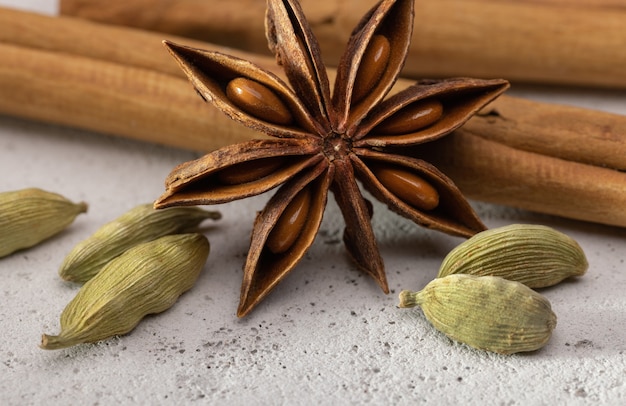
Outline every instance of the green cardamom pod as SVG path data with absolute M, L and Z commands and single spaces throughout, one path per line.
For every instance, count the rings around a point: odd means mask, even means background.
M 95 276 L 81 287 L 78 293 L 63 311 L 60 318 L 61 332 L 56 336 L 43 334 L 41 345 L 43 349 L 60 349 L 83 343 L 95 342 L 117 335 L 128 333 L 139 323 L 144 316 L 164 311 L 172 306 L 180 295 L 192 287 L 204 266 L 209 253 L 209 242 L 203 234 L 180 234 L 166 236 L 149 242 L 137 245 L 111 261 Z
M 73 203 L 61 195 L 36 188 L 29 188 L 21 190 L 4 192 L 0 193 L 0 258 L 8 255 L 18 250 L 31 247 L 62 231 L 73 222 L 77 215 L 87 211 L 87 203 Z
M 208 211 L 195 207 L 179 207 L 160 210 L 155 210 L 151 203 L 137 206 L 114 220 L 104 225 L 88 238 L 75 246 L 66 257 L 60 267 L 59 274 L 62 279 L 73 282 L 84 283 L 94 276 L 110 261 L 135 245 L 153 240 L 167 235 L 192 232 L 204 219 L 221 219 L 221 213 L 213 211 Z
M 433 326 L 452 339 L 462 342 L 472 347 L 503 354 L 537 350 L 547 343 L 556 324 L 556 316 L 551 309 L 549 301 L 533 290 L 523 284 L 498 277 L 456 274 L 433 280 L 420 292 L 401 291 L 399 307 L 409 307 L 420 306 L 424 314 Z
M 514 224 L 509 226 L 492 229 L 479 233 L 462 243 L 450 252 L 443 261 L 437 277 L 442 277 L 453 274 L 467 274 L 481 276 L 498 276 L 510 280 L 520 282 L 531 288 L 538 288 L 552 286 L 567 278 L 583 275 L 588 267 L 588 262 L 583 251 L 577 242 L 565 234 L 546 226 Z

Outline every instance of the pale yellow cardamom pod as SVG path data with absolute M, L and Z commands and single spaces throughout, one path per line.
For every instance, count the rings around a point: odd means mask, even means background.
M 499 277 L 456 274 L 433 280 L 420 292 L 401 291 L 399 307 L 409 307 L 420 306 L 424 314 L 434 327 L 449 337 L 473 347 L 503 354 L 537 350 L 547 343 L 556 325 L 556 316 L 551 309 L 549 301 L 535 291 L 521 283 L 507 280 Z
M 58 233 L 71 224 L 78 215 L 87 211 L 87 204 L 83 202 L 79 203 L 73 203 L 61 195 L 36 188 L 29 188 L 21 190 L 4 192 L 0 193 L 0 257 L 6 256 L 18 250 L 31 247 Z
M 166 235 L 193 232 L 204 219 L 221 219 L 221 213 L 213 211 L 208 211 L 195 207 L 179 207 L 160 210 L 155 210 L 151 204 L 144 204 L 135 207 L 116 219 L 104 225 L 88 238 L 75 246 L 71 252 L 65 258 L 59 270 L 59 274 L 62 279 L 80 283 L 84 283 L 94 276 L 111 260 L 135 245 L 153 240 Z
M 554 285 L 567 278 L 583 275 L 588 267 L 588 262 L 583 251 L 577 242 L 565 234 L 546 226 L 516 224 L 508 226 L 492 229 L 479 233 L 459 245 L 446 256 L 439 270 L 438 278 L 453 274 L 468 274 L 480 276 L 499 276 L 509 280 L 518 281 L 532 288 L 540 288 Z
M 137 245 L 111 261 L 95 276 L 81 287 L 78 293 L 62 312 L 60 320 L 61 332 L 56 336 L 43 334 L 41 345 L 43 349 L 59 349 L 82 343 L 96 342 L 113 336 L 128 333 L 147 315 L 161 312 L 171 307 L 180 295 L 192 287 L 204 266 L 209 253 L 209 242 L 203 234 L 180 234 L 166 236 L 149 242 Z

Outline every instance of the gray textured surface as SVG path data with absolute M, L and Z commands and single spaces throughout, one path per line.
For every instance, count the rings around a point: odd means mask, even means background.
M 58 333 L 60 312 L 78 288 L 60 281 L 56 274 L 58 266 L 74 244 L 136 204 L 152 201 L 163 191 L 163 179 L 174 165 L 197 156 L 192 153 L 0 116 L 0 191 L 34 186 L 61 193 L 74 200 L 88 201 L 90 210 L 57 238 L 0 260 L 0 404 L 185 404 L 190 402 L 231 404 L 390 404 L 470 404 L 529 405 L 623 404 L 626 399 L 626 269 L 625 230 L 475 203 L 481 217 L 492 227 L 518 222 L 547 224 L 577 239 L 587 254 L 591 267 L 584 277 L 544 291 L 559 319 L 552 339 L 545 348 L 532 354 L 500 356 L 471 349 L 450 341 L 431 327 L 419 310 L 395 308 L 400 289 L 419 289 L 433 278 L 444 255 L 462 240 L 422 229 L 376 205 L 374 226 L 386 264 L 392 294 L 385 295 L 350 263 L 340 242 L 343 224 L 332 197 L 316 244 L 292 274 L 246 319 L 235 318 L 244 259 L 255 211 L 262 209 L 268 195 L 220 206 L 224 219 L 207 230 L 213 251 L 197 285 L 166 313 L 146 318 L 130 335 L 65 350 L 45 351 L 38 348 L 41 333 Z M 626 114 L 624 95 L 567 91 L 541 94 L 542 89 L 526 89 L 524 95 L 595 107 Z

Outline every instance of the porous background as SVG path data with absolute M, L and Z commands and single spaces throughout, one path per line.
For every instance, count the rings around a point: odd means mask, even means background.
M 580 405 L 622 405 L 626 400 L 626 229 L 575 221 L 477 202 L 471 202 L 490 228 L 515 223 L 537 223 L 551 226 L 577 239 L 588 256 L 590 268 L 584 277 L 541 291 L 551 302 L 559 322 L 548 345 L 535 353 L 505 356 L 479 351 L 451 341 L 431 327 L 419 309 L 397 309 L 397 295 L 401 289 L 420 289 L 434 277 L 442 259 L 461 239 L 422 229 L 376 205 L 373 223 L 386 265 L 391 293 L 385 296 L 370 278 L 359 272 L 348 259 L 341 241 L 343 225 L 339 211 L 331 197 L 317 241 L 299 266 L 246 318 L 235 317 L 244 262 L 254 215 L 268 199 L 268 194 L 218 207 L 224 219 L 210 224 L 205 233 L 211 241 L 211 255 L 195 287 L 164 313 L 146 318 L 131 334 L 55 352 L 38 348 L 41 333 L 58 333 L 60 313 L 79 288 L 58 278 L 57 268 L 71 248 L 102 225 L 138 204 L 152 201 L 163 192 L 163 180 L 172 167 L 199 154 L 109 136 L 0 116 L 0 191 L 37 186 L 89 204 L 89 210 L 62 234 L 32 249 L 18 252 L 0 261 L 0 405 L 102 405 L 125 404 L 153 405 L 204 404 L 321 404 Z M 623 93 L 561 89 L 521 88 L 509 93 L 626 114 L 626 98 Z M 0 0 L 0 5 L 11 5 L 56 14 L 55 1 Z

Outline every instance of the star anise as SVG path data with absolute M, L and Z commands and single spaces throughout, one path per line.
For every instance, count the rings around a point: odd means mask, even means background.
M 249 141 L 225 147 L 175 168 L 166 180 L 166 192 L 154 205 L 158 208 L 181 205 L 218 204 L 259 194 L 281 185 L 256 218 L 244 271 L 238 315 L 243 317 L 268 294 L 298 263 L 313 242 L 321 223 L 329 189 L 333 192 L 345 220 L 344 243 L 357 265 L 374 279 L 387 294 L 388 288 L 384 267 L 371 225 L 372 206 L 361 194 L 356 179 L 374 196 L 395 212 L 423 226 L 466 238 L 486 228 L 453 182 L 429 163 L 408 155 L 408 147 L 440 138 L 458 128 L 482 107 L 509 87 L 505 80 L 454 79 L 420 82 L 385 99 L 397 78 L 406 58 L 413 27 L 413 0 L 383 0 L 366 14 L 353 32 L 338 68 L 332 98 L 327 73 L 321 58 L 318 44 L 297 0 L 267 0 L 266 31 L 270 48 L 283 68 L 291 87 L 276 76 L 247 61 L 223 54 L 167 43 L 168 48 L 201 96 L 234 120 L 275 138 Z

